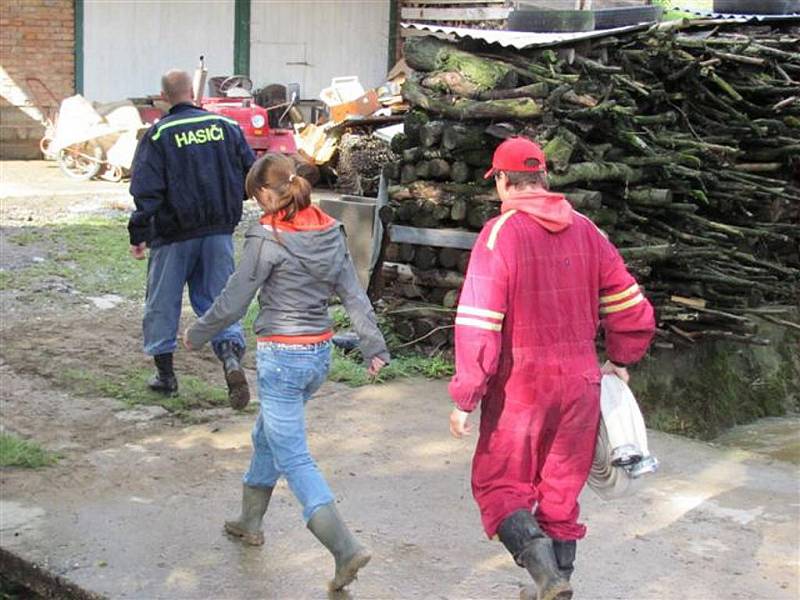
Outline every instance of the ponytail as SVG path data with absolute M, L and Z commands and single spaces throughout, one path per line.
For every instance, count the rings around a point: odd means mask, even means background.
M 268 152 L 258 159 L 251 168 L 246 178 L 245 186 L 248 197 L 255 199 L 262 189 L 267 188 L 277 196 L 278 200 L 274 210 L 269 213 L 275 218 L 278 213 L 283 213 L 280 220 L 291 221 L 298 212 L 308 207 L 311 202 L 311 185 L 308 180 L 296 173 L 294 164 L 290 159 L 283 155 Z
M 290 221 L 294 217 L 296 213 L 308 207 L 311 202 L 311 185 L 305 178 L 293 172 L 288 178 L 287 183 L 286 197 L 288 206 L 283 220 Z M 282 194 L 281 199 L 285 197 Z

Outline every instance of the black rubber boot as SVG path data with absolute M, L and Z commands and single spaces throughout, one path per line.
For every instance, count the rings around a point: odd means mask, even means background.
M 154 355 L 154 360 L 157 371 L 151 378 L 148 383 L 149 388 L 154 391 L 167 395 L 172 395 L 178 392 L 178 384 L 173 367 L 173 353 Z
M 356 540 L 343 521 L 334 504 L 332 503 L 319 508 L 312 516 L 307 525 L 308 528 L 313 534 L 331 553 L 335 560 L 335 576 L 329 584 L 329 590 L 333 592 L 342 589 L 357 578 L 357 572 L 367 564 L 371 558 L 369 551 Z
M 224 522 L 224 530 L 231 535 L 240 538 L 242 542 L 250 545 L 259 546 L 264 544 L 264 537 L 262 529 L 262 521 L 268 507 L 274 487 L 262 488 L 253 487 L 243 484 L 242 507 L 240 516 L 236 520 Z
M 224 373 L 228 389 L 229 402 L 232 408 L 236 410 L 241 410 L 245 408 L 250 400 L 250 393 L 246 377 L 241 362 L 244 353 L 244 349 L 237 345 L 229 341 L 225 341 L 219 344 L 218 351 L 218 355 L 223 364 Z
M 559 569 L 553 547 L 553 542 L 539 527 L 533 515 L 528 510 L 519 510 L 505 519 L 500 526 L 497 532 L 500 540 L 512 555 L 519 566 L 527 569 L 536 584 L 538 600 L 568 600 L 572 598 L 572 588 Z
M 576 540 L 564 541 L 553 539 L 553 546 L 558 566 L 565 578 L 569 581 L 574 571 L 574 563 L 576 556 L 576 548 L 577 544 Z

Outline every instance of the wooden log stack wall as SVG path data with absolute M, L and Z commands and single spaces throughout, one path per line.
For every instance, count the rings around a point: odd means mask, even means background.
M 391 200 L 381 216 L 409 238 L 409 230 L 475 233 L 499 211 L 492 182 L 482 180 L 495 147 L 506 137 L 524 134 L 542 145 L 548 157 L 551 189 L 565 193 L 577 210 L 588 216 L 610 236 L 658 309 L 660 343 L 670 345 L 722 338 L 765 344 L 758 334 L 758 317 L 785 322 L 785 307 L 797 306 L 800 296 L 800 31 L 797 24 L 758 26 L 664 24 L 648 31 L 603 38 L 572 52 L 556 49 L 521 52 L 491 47 L 467 50 L 432 37 L 408 38 L 403 54 L 413 71 L 402 92 L 412 109 L 405 118 L 405 132 L 393 140 L 392 149 L 400 159 L 385 166 Z M 468 246 L 437 245 L 436 235 L 388 246 L 384 271 L 390 295 L 411 302 L 411 312 L 402 313 L 407 337 L 446 344 L 446 336 L 429 334 L 449 327 L 468 260 Z M 423 324 L 416 328 L 409 317 L 415 309 Z

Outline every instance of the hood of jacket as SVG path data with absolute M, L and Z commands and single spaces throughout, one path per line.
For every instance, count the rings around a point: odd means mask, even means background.
M 292 221 L 282 221 L 280 214 L 264 216 L 248 230 L 246 235 L 260 237 L 266 242 L 278 245 L 290 256 L 296 259 L 304 270 L 316 279 L 332 285 L 337 279 L 348 254 L 341 224 L 318 208 L 312 205 L 296 214 Z
M 563 194 L 556 193 L 541 189 L 542 190 L 513 190 L 507 199 L 503 201 L 501 209 L 503 213 L 512 210 L 516 210 L 528 214 L 538 223 L 550 232 L 555 233 L 562 231 L 572 224 L 573 216 L 572 206 Z

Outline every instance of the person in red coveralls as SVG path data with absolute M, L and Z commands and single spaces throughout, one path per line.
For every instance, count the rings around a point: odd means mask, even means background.
M 450 418 L 450 432 L 457 438 L 469 432 L 468 415 L 481 403 L 480 431 L 472 467 L 472 487 L 486 534 L 492 539 L 496 534 L 520 566 L 527 569 L 535 582 L 539 600 L 565 600 L 573 597 L 570 582 L 578 539 L 585 537 L 586 527 L 579 522 L 578 497 L 587 480 L 593 458 L 599 422 L 600 374 L 612 373 L 628 381 L 627 365 L 641 359 L 649 347 L 655 327 L 653 310 L 611 241 L 587 218 L 574 210 L 564 196 L 547 190 L 545 157 L 540 147 L 526 138 L 511 138 L 498 146 L 486 178 L 494 177 L 502 204 L 501 215 L 486 224 L 474 245 L 455 320 L 456 372 L 448 388 L 455 405 Z M 594 343 L 599 324 L 603 326 L 608 361 L 600 368 Z

